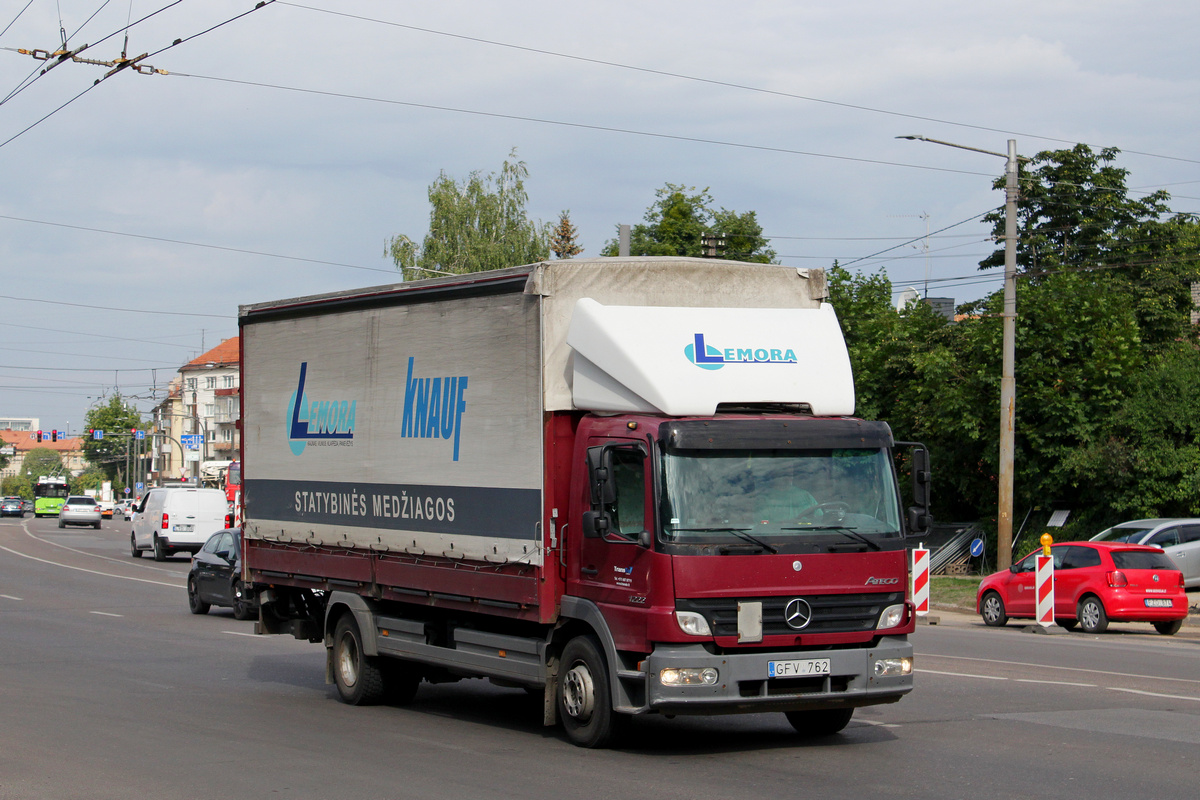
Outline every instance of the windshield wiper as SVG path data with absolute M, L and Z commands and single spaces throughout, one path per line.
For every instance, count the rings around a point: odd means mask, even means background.
M 882 548 L 878 543 L 859 533 L 853 527 L 828 525 L 829 526 L 784 526 L 782 529 L 789 530 L 835 531 L 846 537 L 859 541 L 875 550 L 882 550 Z
M 676 527 L 671 530 L 676 532 L 680 531 L 691 532 L 724 532 L 731 533 L 743 540 L 760 547 L 772 554 L 778 554 L 778 549 L 754 536 L 747 532 L 753 528 L 743 528 L 727 526 L 707 526 L 705 527 Z

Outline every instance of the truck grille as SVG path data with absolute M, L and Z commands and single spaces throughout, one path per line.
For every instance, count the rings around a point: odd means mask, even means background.
M 738 635 L 738 602 L 762 602 L 763 636 L 826 633 L 842 633 L 868 631 L 875 629 L 880 613 L 887 607 L 905 601 L 903 592 L 821 595 L 793 595 L 772 597 L 684 599 L 677 599 L 676 610 L 700 613 L 706 618 L 716 637 L 734 637 Z M 810 623 L 801 630 L 793 629 L 785 621 L 785 607 L 795 597 L 806 601 L 811 608 L 812 615 Z

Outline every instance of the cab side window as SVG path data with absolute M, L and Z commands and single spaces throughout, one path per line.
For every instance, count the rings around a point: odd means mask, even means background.
M 610 513 L 613 531 L 626 535 L 636 535 L 645 529 L 645 473 L 644 460 L 640 451 L 629 449 L 614 449 L 613 454 L 613 479 L 615 490 L 615 500 L 606 510 Z

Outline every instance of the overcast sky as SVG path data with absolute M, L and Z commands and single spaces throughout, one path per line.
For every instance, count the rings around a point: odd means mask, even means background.
M 1000 275 L 975 270 L 994 246 L 977 217 L 1004 203 L 990 181 L 1003 172 L 1003 159 L 894 137 L 912 133 L 1000 152 L 1014 137 L 1023 156 L 1080 142 L 1120 148 L 1132 189 L 1168 189 L 1176 212 L 1200 212 L 1199 4 L 1190 0 L 984 3 L 853 0 L 843 3 L 676 0 L 622 2 L 314 0 L 255 5 L 247 0 L 5 0 L 0 10 L 0 299 L 0 416 L 39 416 L 43 427 L 78 430 L 95 400 L 118 390 L 146 411 L 181 364 L 237 332 L 237 305 L 396 281 L 384 243 L 401 232 L 420 242 L 428 224 L 427 188 L 441 170 L 457 179 L 498 170 L 512 148 L 528 164 L 529 213 L 547 223 L 569 208 L 586 256 L 596 256 L 621 223 L 637 224 L 664 183 L 709 188 L 718 208 L 754 211 L 785 265 L 885 270 L 898 291 L 908 286 L 963 302 L 1000 287 Z M 70 47 L 91 46 L 79 56 L 113 62 L 125 47 L 123 27 L 149 15 L 129 29 L 127 53 L 167 75 L 122 71 L 95 85 L 109 68 L 68 61 L 39 76 L 46 64 L 16 49 L 56 50 L 64 29 Z

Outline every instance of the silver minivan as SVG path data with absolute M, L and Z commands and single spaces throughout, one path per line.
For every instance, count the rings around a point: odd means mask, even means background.
M 130 541 L 131 557 L 140 558 L 143 551 L 151 551 L 156 561 L 164 561 L 167 556 L 182 552 L 193 554 L 201 549 L 211 535 L 228 527 L 228 507 L 224 492 L 218 489 L 180 487 L 151 488 L 138 506 L 133 521 Z

